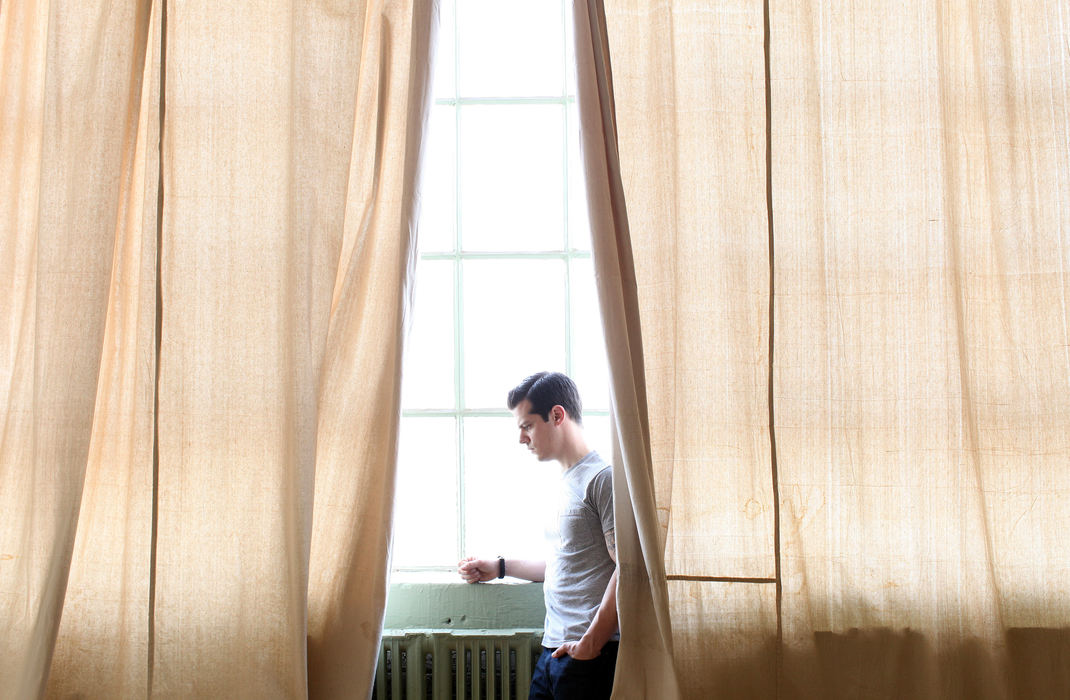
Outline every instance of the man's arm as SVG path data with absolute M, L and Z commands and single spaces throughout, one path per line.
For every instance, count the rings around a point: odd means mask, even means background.
M 467 557 L 458 563 L 458 573 L 467 583 L 473 583 L 489 581 L 498 577 L 499 571 L 499 562 L 498 558 L 488 559 L 477 559 L 473 557 Z M 545 577 L 545 561 L 534 560 L 505 559 L 505 575 L 530 581 L 537 582 L 543 581 Z
M 618 629 L 617 600 L 617 584 L 619 568 L 619 563 L 615 568 L 608 583 L 599 607 L 589 628 L 578 642 L 566 642 L 553 652 L 553 657 L 557 658 L 567 654 L 576 660 L 585 660 L 597 657 L 608 640 Z M 607 549 L 612 560 L 617 564 L 615 529 L 605 533 Z

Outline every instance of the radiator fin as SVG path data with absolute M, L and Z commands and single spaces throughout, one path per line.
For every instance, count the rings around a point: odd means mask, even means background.
M 520 629 L 510 630 L 384 630 L 376 673 L 373 697 L 377 700 L 515 700 L 527 697 L 532 671 L 541 649 L 541 630 Z

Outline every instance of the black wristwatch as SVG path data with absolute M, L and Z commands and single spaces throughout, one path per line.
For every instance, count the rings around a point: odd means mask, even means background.
M 502 580 L 505 576 L 505 560 L 503 556 L 498 556 L 499 570 L 497 578 Z

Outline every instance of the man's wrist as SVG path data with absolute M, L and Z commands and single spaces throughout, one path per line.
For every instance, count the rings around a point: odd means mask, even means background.
M 591 649 L 597 654 L 610 640 L 617 631 L 617 625 L 614 624 L 611 626 L 596 620 L 588 628 L 579 641 L 586 649 Z
M 600 640 L 597 638 L 602 635 L 594 635 L 589 631 L 584 634 L 579 643 L 582 647 L 593 652 L 596 656 L 600 652 L 602 648 L 608 640 L 608 638 Z

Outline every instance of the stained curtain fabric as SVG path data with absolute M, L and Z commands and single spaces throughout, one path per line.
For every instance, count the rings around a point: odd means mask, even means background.
M 657 581 L 647 587 L 661 647 L 671 651 L 684 698 L 1029 698 L 1070 696 L 1070 549 L 1063 544 L 1070 520 L 1070 146 L 1070 6 L 1061 1 L 844 3 L 831 0 L 786 1 L 606 0 L 605 30 L 587 40 L 611 59 L 591 61 L 598 77 L 580 88 L 585 154 L 593 202 L 596 263 L 613 375 L 614 402 L 632 497 L 656 502 L 656 519 L 637 519 L 639 549 L 663 540 L 670 623 L 662 622 Z M 622 631 L 628 623 L 626 576 L 621 583 Z M 651 464 L 650 491 L 640 477 L 645 448 Z M 618 688 L 640 672 L 630 667 L 618 671 Z
M 219 3 L 164 1 L 116 3 L 57 1 L 0 4 L 0 461 L 0 694 L 6 697 L 352 697 L 369 693 L 385 597 L 399 407 L 400 351 L 411 267 L 417 162 L 427 105 L 432 8 L 430 0 L 307 3 L 272 0 Z

